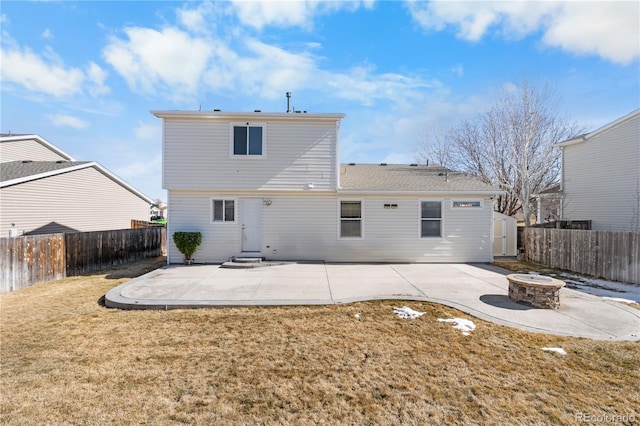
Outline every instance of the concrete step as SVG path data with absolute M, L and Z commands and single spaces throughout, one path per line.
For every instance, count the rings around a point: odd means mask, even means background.
M 232 262 L 243 263 L 261 263 L 264 259 L 260 257 L 236 257 L 231 259 Z
M 244 269 L 255 268 L 265 266 L 269 266 L 268 264 L 260 262 L 261 263 L 247 263 L 231 261 L 228 261 L 223 263 L 220 267 L 223 268 Z
M 270 266 L 270 263 L 263 263 L 264 259 L 261 255 L 261 253 L 245 252 L 235 256 L 231 257 L 228 261 L 222 264 L 221 267 L 226 268 L 232 268 L 239 269 L 252 268 L 264 266 Z

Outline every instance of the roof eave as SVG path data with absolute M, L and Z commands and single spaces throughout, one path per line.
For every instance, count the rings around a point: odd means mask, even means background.
M 340 194 L 350 194 L 373 195 L 435 195 L 454 194 L 465 195 L 488 196 L 495 196 L 504 195 L 506 191 L 494 190 L 403 190 L 399 191 L 395 190 L 369 190 L 349 189 L 339 188 L 336 192 Z
M 636 116 L 640 114 L 640 107 L 622 117 L 619 118 L 589 133 L 583 134 L 567 140 L 562 142 L 557 143 L 556 146 L 560 147 L 564 147 L 573 145 L 584 142 L 607 131 Z
M 334 121 L 343 119 L 346 115 L 342 113 L 285 113 L 263 112 L 234 112 L 212 111 L 190 111 L 168 110 L 152 110 L 151 113 L 156 117 L 165 119 L 172 118 L 179 118 L 218 119 L 222 120 L 237 119 L 248 117 L 255 119 L 284 120 L 296 119 L 301 120 L 303 119 L 328 120 Z

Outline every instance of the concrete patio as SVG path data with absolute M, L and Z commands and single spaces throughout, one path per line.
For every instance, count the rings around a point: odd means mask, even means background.
M 126 309 L 167 309 L 236 306 L 313 305 L 339 304 L 380 299 L 413 300 L 435 302 L 455 308 L 476 317 L 499 324 L 530 331 L 603 340 L 625 340 L 640 341 L 640 311 L 625 304 L 565 288 L 561 289 L 561 306 L 559 310 L 536 309 L 512 302 L 508 297 L 507 271 L 489 265 L 461 264 L 351 264 L 312 262 L 282 262 L 254 268 L 240 269 L 228 269 L 215 265 L 172 265 L 151 272 L 112 289 L 104 296 L 107 307 Z

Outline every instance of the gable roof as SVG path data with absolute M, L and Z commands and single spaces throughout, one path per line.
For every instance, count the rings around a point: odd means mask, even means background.
M 69 161 L 75 161 L 75 159 L 71 156 L 43 138 L 41 136 L 33 134 L 26 134 L 14 135 L 0 134 L 0 142 L 11 142 L 27 140 L 33 140 L 39 143 Z
M 150 204 L 154 204 L 154 201 L 125 182 L 96 162 L 80 161 L 27 161 L 17 161 L 2 163 L 0 170 L 0 188 L 12 186 L 31 181 L 87 168 L 93 168 L 107 177 Z
M 502 191 L 465 174 L 453 171 L 441 166 L 426 165 L 370 164 L 340 164 L 340 190 L 344 192 L 424 192 L 449 193 L 454 192 L 475 193 L 485 195 L 500 194 Z
M 559 147 L 563 147 L 573 145 L 578 143 L 585 142 L 590 139 L 601 134 L 606 132 L 615 127 L 623 123 L 640 115 L 640 107 L 628 114 L 593 131 L 589 133 L 582 134 L 561 142 L 556 145 Z
M 18 183 L 26 178 L 29 180 L 37 179 L 41 175 L 47 175 L 56 174 L 61 170 L 68 169 L 80 165 L 90 163 L 88 162 L 51 161 L 36 161 L 25 160 L 21 161 L 4 162 L 0 168 L 0 181 L 4 187 L 12 184 L 4 184 L 7 182 L 18 181 Z

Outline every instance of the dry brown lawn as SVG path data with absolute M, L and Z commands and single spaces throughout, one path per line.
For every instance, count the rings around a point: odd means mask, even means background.
M 161 311 L 124 311 L 104 308 L 100 300 L 107 290 L 163 262 L 154 259 L 96 275 L 76 277 L 40 285 L 1 296 L 1 410 L 0 425 L 52 424 L 258 424 L 580 424 L 584 418 L 640 422 L 640 344 L 627 342 L 603 342 L 530 333 L 479 320 L 447 307 L 429 303 L 407 302 L 408 307 L 427 313 L 415 320 L 398 319 L 391 309 L 406 303 L 383 301 L 324 307 L 225 308 Z M 449 324 L 436 321 L 449 316 L 472 319 L 478 327 L 467 338 Z M 542 347 L 564 347 L 567 357 L 541 351 Z

